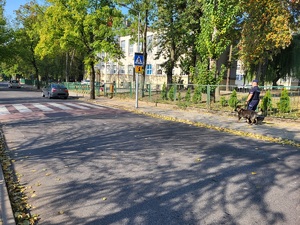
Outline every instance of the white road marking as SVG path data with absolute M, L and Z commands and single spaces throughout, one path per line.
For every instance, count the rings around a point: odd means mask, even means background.
M 14 107 L 21 113 L 32 112 L 32 110 L 31 110 L 25 106 L 21 104 L 13 104 L 13 108 Z
M 90 104 L 86 103 L 78 103 L 78 104 L 87 106 L 92 108 L 96 108 L 101 109 L 99 108 L 103 109 L 103 107 Z
M 65 110 L 71 110 L 73 109 L 62 104 L 54 103 L 47 103 L 58 108 Z
M 32 105 L 37 108 L 43 111 L 55 111 L 53 109 L 39 103 L 33 103 Z
M 10 114 L 10 113 L 6 107 L 4 106 L 0 106 L 0 115 L 6 115 Z
M 83 109 L 90 109 L 90 108 L 83 106 L 72 103 L 63 103 L 65 104 L 76 108 Z

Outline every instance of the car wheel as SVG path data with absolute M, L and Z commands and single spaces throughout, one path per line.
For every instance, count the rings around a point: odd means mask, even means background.
M 69 97 L 64 97 L 64 99 L 67 99 Z
M 45 95 L 42 91 L 42 97 L 45 97 Z

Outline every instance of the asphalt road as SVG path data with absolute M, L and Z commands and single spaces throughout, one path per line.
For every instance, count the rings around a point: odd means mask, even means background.
M 25 117 L 20 113 L 12 120 L 0 120 L 13 159 L 16 172 L 20 174 L 21 182 L 28 187 L 28 200 L 33 207 L 32 213 L 38 213 L 41 219 L 39 224 L 52 225 L 56 224 L 101 225 L 113 224 L 118 225 L 130 224 L 134 225 L 233 224 L 284 224 L 291 225 L 300 224 L 300 154 L 297 148 L 259 141 L 184 124 L 156 119 L 104 106 L 100 109 L 88 110 L 77 109 L 38 113 L 32 112 Z M 0 89 L 0 104 L 10 104 L 12 95 L 15 102 L 50 102 L 41 98 L 39 92 L 17 91 L 8 91 Z M 81 103 L 75 99 L 71 99 L 67 102 Z M 52 100 L 59 103 L 65 100 Z

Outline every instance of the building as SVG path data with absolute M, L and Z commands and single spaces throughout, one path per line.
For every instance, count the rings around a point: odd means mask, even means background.
M 119 42 L 120 46 L 124 53 L 125 58 L 118 60 L 110 60 L 112 59 L 104 60 L 108 56 L 104 53 L 99 54 L 98 57 L 103 60 L 98 61 L 100 62 L 96 65 L 97 76 L 96 74 L 96 80 L 99 81 L 103 80 L 108 83 L 116 82 L 117 87 L 122 87 L 127 88 L 130 84 L 134 83 L 134 77 L 133 73 L 134 67 L 134 56 L 135 52 L 138 52 L 138 48 L 137 43 L 130 42 L 131 38 L 128 34 L 128 36 L 119 37 Z M 156 40 L 154 32 L 148 31 L 147 34 L 147 54 L 148 52 L 147 60 L 147 64 L 145 69 L 146 75 L 145 80 L 145 84 L 151 84 L 152 87 L 156 87 L 157 89 L 161 89 L 162 85 L 167 82 L 167 77 L 162 67 L 162 63 L 166 60 L 161 57 L 159 59 L 155 59 L 155 56 L 158 51 L 158 47 L 155 43 Z M 186 87 L 189 82 L 189 78 L 187 74 L 184 73 L 180 67 L 179 62 L 173 70 L 173 79 L 177 81 L 181 80 Z M 230 85 L 234 85 L 235 83 L 236 74 L 235 63 L 232 63 L 233 66 L 230 71 Z M 221 56 L 218 64 L 226 64 L 228 59 L 229 51 L 229 47 Z M 224 80 L 221 84 L 226 84 L 226 78 L 224 74 Z M 142 49 L 142 43 L 140 43 L 140 49 Z
M 96 66 L 97 73 L 96 80 L 103 80 L 107 83 L 116 82 L 117 87 L 124 87 L 128 86 L 128 84 L 133 82 L 134 58 L 134 54 L 138 51 L 138 47 L 137 43 L 130 42 L 131 38 L 128 34 L 128 36 L 119 37 L 119 42 L 122 49 L 124 53 L 124 58 L 118 61 L 114 60 L 106 60 L 108 61 L 101 60 Z M 155 40 L 154 33 L 148 30 L 147 37 L 147 47 L 148 45 L 147 54 L 148 52 L 147 60 L 147 64 L 145 70 L 145 83 L 153 85 L 159 88 L 165 83 L 167 83 L 167 77 L 162 67 L 162 64 L 165 60 L 161 58 L 155 60 L 155 55 L 158 51 L 158 47 L 154 44 Z M 173 71 L 173 76 L 175 80 L 182 79 L 184 84 L 188 84 L 188 75 L 184 74 L 179 65 L 179 63 Z M 107 57 L 105 53 L 101 53 L 98 57 L 103 59 Z M 140 43 L 140 49 L 142 49 L 142 43 Z

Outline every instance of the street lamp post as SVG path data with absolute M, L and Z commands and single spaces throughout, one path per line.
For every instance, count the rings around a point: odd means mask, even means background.
M 139 11 L 135 9 L 131 8 L 124 4 L 119 4 L 122 6 L 130 10 L 132 10 L 138 13 L 138 49 L 137 47 L 139 54 L 140 52 L 140 11 Z M 138 72 L 135 76 L 136 80 L 135 83 L 136 81 L 135 87 L 136 85 L 136 98 L 135 107 L 138 108 L 138 81 L 139 83 Z

